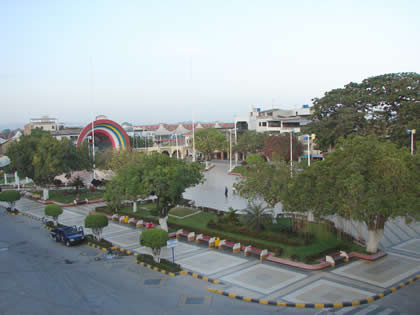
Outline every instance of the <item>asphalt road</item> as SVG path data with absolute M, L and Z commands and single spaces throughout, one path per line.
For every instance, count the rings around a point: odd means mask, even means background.
M 299 309 L 268 306 L 239 301 L 211 293 L 206 290 L 208 283 L 188 276 L 169 277 L 133 263 L 133 257 L 109 260 L 105 258 L 103 253 L 86 245 L 80 245 L 69 248 L 48 238 L 48 231 L 41 227 L 41 223 L 23 216 L 9 216 L 4 214 L 4 209 L 0 207 L 0 315 L 25 314 L 168 314 L 270 314 L 278 313 L 289 314 L 334 314 L 334 310 Z M 373 304 L 390 309 L 406 314 L 418 314 L 418 294 L 420 287 L 420 280 Z M 348 308 L 336 311 L 340 313 L 365 314 L 368 309 L 364 306 L 357 308 Z

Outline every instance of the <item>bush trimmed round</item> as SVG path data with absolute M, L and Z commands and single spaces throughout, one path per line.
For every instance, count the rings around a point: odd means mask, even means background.
M 166 246 L 168 238 L 168 232 L 165 231 L 161 229 L 150 229 L 142 232 L 140 236 L 140 244 L 147 247 L 154 248 L 161 248 Z
M 85 227 L 94 229 L 95 228 L 102 228 L 108 226 L 108 221 L 107 217 L 103 214 L 99 213 L 95 214 L 91 214 L 85 217 Z
M 14 202 L 20 199 L 21 197 L 20 193 L 18 191 L 14 190 L 7 190 L 0 192 L 0 201 L 7 202 Z
M 54 204 L 50 204 L 46 206 L 44 212 L 45 210 L 45 215 L 48 216 L 53 217 L 53 218 L 57 217 L 63 213 L 63 212 L 62 208 L 58 205 Z

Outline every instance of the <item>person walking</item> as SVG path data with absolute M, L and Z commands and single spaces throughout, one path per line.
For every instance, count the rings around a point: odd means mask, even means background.
M 228 189 L 226 185 L 225 187 L 225 196 L 227 199 L 228 195 Z

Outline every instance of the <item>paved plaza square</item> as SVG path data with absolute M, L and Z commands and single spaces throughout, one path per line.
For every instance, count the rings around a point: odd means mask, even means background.
M 418 255 L 420 256 L 420 239 L 412 239 L 401 244 L 393 247 L 393 249 L 397 249 L 401 251 L 405 251 L 405 252 L 413 254 Z
M 119 233 L 120 232 L 126 231 L 130 230 L 126 227 L 120 226 L 116 224 L 110 223 L 109 224 L 109 225 L 103 229 L 103 236 L 107 236 L 113 234 Z
M 81 215 L 82 214 L 75 213 L 68 211 L 64 210 L 62 214 L 59 216 L 59 220 L 62 221 L 69 219 L 82 218 L 83 220 L 85 216 Z
M 141 231 L 134 231 L 128 230 L 127 233 L 117 235 L 109 236 L 108 239 L 111 242 L 121 247 L 127 248 L 128 247 L 138 246 L 139 244 L 139 237 L 141 233 Z
M 201 250 L 201 248 L 197 246 L 186 244 L 179 242 L 177 246 L 174 249 L 175 261 L 177 262 L 186 254 L 193 253 L 193 252 Z M 160 257 L 163 258 L 169 259 L 169 257 L 172 261 L 172 250 L 165 247 L 160 250 L 162 251 L 161 252 Z M 139 247 L 132 249 L 135 251 L 139 253 L 149 254 L 152 255 L 152 252 L 150 248 L 144 247 Z
M 216 250 L 212 250 L 197 255 L 179 260 L 178 262 L 182 267 L 204 274 L 209 275 L 247 262 L 247 260 L 243 258 L 236 257 L 226 254 L 222 254 Z
M 367 263 L 362 261 L 358 261 L 342 267 L 338 268 L 332 272 L 340 275 L 365 282 L 385 288 L 392 286 L 416 273 L 420 272 L 420 259 L 416 259 L 394 254 L 388 254 L 387 256 L 377 261 Z
M 297 303 L 334 303 L 346 301 L 350 301 L 362 299 L 367 298 L 375 294 L 371 292 L 340 284 L 333 282 L 328 280 L 320 279 L 294 292 L 283 297 L 286 301 Z
M 287 286 L 306 277 L 306 275 L 291 271 L 261 264 L 259 264 L 232 274 L 221 279 L 224 281 L 229 282 L 266 294 Z

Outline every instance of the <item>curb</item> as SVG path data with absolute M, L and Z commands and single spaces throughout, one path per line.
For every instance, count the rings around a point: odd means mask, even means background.
M 355 300 L 350 302 L 328 303 L 321 303 L 317 304 L 309 303 L 291 303 L 261 299 L 256 299 L 250 298 L 211 288 L 207 288 L 208 291 L 235 299 L 253 303 L 268 305 L 285 307 L 304 308 L 339 308 L 357 306 L 370 303 L 383 298 L 412 283 L 415 281 L 420 279 L 420 274 L 418 274 L 405 282 L 401 282 L 397 287 L 393 287 L 373 296 L 360 300 Z
M 180 273 L 187 275 L 189 275 L 195 278 L 215 284 L 224 285 L 224 283 L 218 280 L 212 279 L 207 277 L 200 274 L 191 272 L 191 271 L 184 270 Z
M 153 267 L 152 265 L 136 260 L 133 262 L 149 269 L 160 272 L 164 274 L 167 274 L 172 277 L 179 276 L 179 275 L 184 274 L 183 271 L 172 273 L 174 272 L 168 272 L 167 270 L 158 268 L 159 267 Z

